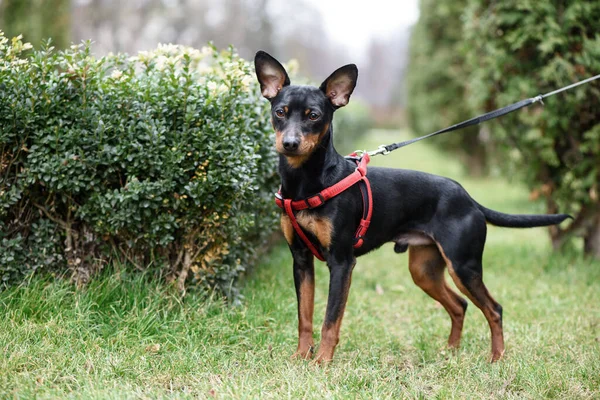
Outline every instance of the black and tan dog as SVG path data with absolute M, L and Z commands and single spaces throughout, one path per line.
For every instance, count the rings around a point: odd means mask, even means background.
M 486 236 L 486 223 L 506 227 L 523 228 L 559 224 L 569 215 L 510 215 L 487 209 L 479 204 L 456 182 L 450 179 L 416 171 L 370 167 L 367 174 L 372 186 L 373 210 L 371 224 L 360 249 L 353 248 L 354 236 L 363 212 L 363 202 L 360 190 L 356 185 L 318 207 L 297 212 L 296 220 L 324 257 L 330 272 L 329 295 L 319 348 L 315 360 L 319 362 L 332 360 L 340 334 L 340 329 L 350 286 L 352 271 L 358 257 L 388 242 L 396 242 L 396 252 L 409 251 L 409 269 L 416 284 L 446 309 L 452 320 L 448 346 L 459 347 L 467 302 L 447 285 L 444 276 L 445 267 L 460 290 L 483 312 L 490 326 L 492 346 L 492 362 L 503 356 L 502 308 L 489 293 L 482 280 L 482 257 Z M 276 150 L 280 155 L 281 197 L 297 200 L 305 199 L 334 184 L 354 172 L 356 165 L 336 152 L 333 145 L 332 122 L 334 110 L 347 104 L 357 82 L 358 71 L 354 64 L 341 67 L 325 80 L 320 87 L 290 85 L 289 77 L 280 63 L 265 52 L 259 51 L 255 58 L 255 65 L 263 96 L 271 102 L 272 122 L 276 136 Z M 299 339 L 295 357 L 310 358 L 313 354 L 314 256 L 295 231 L 288 215 L 284 213 L 281 218 L 281 227 L 293 256 L 293 271 L 298 303 Z

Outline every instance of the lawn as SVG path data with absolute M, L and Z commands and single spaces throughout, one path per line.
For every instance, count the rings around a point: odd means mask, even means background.
M 285 246 L 276 247 L 244 282 L 242 306 L 227 307 L 218 299 L 189 294 L 182 300 L 168 287 L 141 274 L 132 274 L 116 267 L 83 289 L 44 278 L 34 278 L 30 284 L 0 293 L 0 398 L 277 398 L 600 398 L 600 262 L 592 262 L 571 254 L 552 254 L 545 229 L 514 230 L 490 227 L 484 261 L 484 280 L 493 296 L 503 305 L 506 354 L 501 362 L 489 364 L 490 334 L 482 313 L 471 304 L 467 312 L 461 350 L 453 353 L 444 348 L 451 323 L 445 311 L 413 284 L 407 268 L 407 256 L 394 254 L 391 244 L 357 261 L 340 342 L 334 362 L 326 368 L 288 359 L 296 347 L 296 305 L 289 252 Z M 541 204 L 528 202 L 528 192 L 518 184 L 496 178 L 466 179 L 456 159 L 420 142 L 386 157 L 376 157 L 371 164 L 418 169 L 449 176 L 460 181 L 481 204 L 506 212 L 542 212 Z M 317 343 L 326 302 L 328 278 L 327 267 L 317 262 L 315 336 Z M 368 149 L 403 138 L 397 132 L 373 131 L 363 145 Z

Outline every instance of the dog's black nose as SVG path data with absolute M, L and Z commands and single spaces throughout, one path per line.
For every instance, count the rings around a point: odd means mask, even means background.
M 299 141 L 294 139 L 284 139 L 283 142 L 283 146 L 285 150 L 290 151 L 294 151 L 298 149 L 299 145 Z

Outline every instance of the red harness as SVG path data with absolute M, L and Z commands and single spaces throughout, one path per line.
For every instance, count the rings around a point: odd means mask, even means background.
M 315 195 L 302 200 L 283 199 L 280 192 L 275 195 L 275 201 L 277 205 L 284 210 L 289 217 L 293 227 L 298 235 L 315 257 L 322 261 L 325 261 L 317 246 L 308 238 L 298 223 L 294 212 L 307 209 L 313 209 L 321 206 L 328 200 L 338 195 L 347 189 L 358 183 L 361 191 L 363 202 L 363 214 L 358 228 L 355 234 L 353 248 L 360 248 L 363 243 L 363 238 L 367 231 L 371 220 L 372 212 L 372 196 L 371 187 L 367 175 L 367 165 L 370 160 L 369 155 L 365 153 L 360 160 L 356 160 L 357 166 L 354 172 L 345 178 Z M 356 153 L 352 153 L 349 157 L 356 157 Z

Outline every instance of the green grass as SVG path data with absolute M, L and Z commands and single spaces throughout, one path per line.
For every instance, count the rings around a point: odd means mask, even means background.
M 181 300 L 167 287 L 144 276 L 113 271 L 92 282 L 88 287 L 78 290 L 65 283 L 36 277 L 30 284 L 0 293 L 0 398 L 251 398 L 600 398 L 600 263 L 551 253 L 544 229 L 515 230 L 490 227 L 484 262 L 485 283 L 504 308 L 504 325 L 507 350 L 503 361 L 489 365 L 490 335 L 483 315 L 472 304 L 467 312 L 461 350 L 456 353 L 444 349 L 450 323 L 445 311 L 412 283 L 407 267 L 406 255 L 395 255 L 390 245 L 358 260 L 335 362 L 326 369 L 288 359 L 296 347 L 296 307 L 289 251 L 283 246 L 277 247 L 245 281 L 243 306 L 225 307 L 219 299 L 204 299 L 192 294 Z M 422 144 L 416 144 L 386 157 L 376 157 L 372 164 L 419 169 L 457 178 L 481 204 L 507 212 L 539 212 L 542 206 L 528 202 L 526 190 L 517 184 L 496 179 L 473 180 L 462 176 L 459 164 L 451 157 Z M 328 280 L 327 267 L 317 262 L 315 333 L 317 341 L 324 314 Z M 398 133 L 374 132 L 363 146 L 370 149 L 379 144 L 400 140 Z

